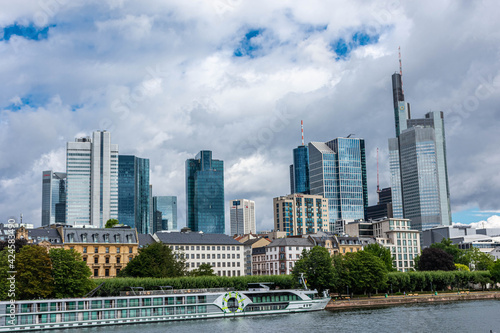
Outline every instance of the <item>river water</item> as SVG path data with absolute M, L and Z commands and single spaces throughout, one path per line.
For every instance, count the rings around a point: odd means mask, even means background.
M 311 333 L 316 332 L 427 332 L 495 332 L 500 333 L 500 300 L 486 300 L 484 301 L 470 301 L 428 304 L 405 305 L 391 307 L 355 310 L 331 311 L 326 310 L 317 312 L 261 316 L 230 319 L 212 319 L 204 320 L 140 324 L 94 328 L 65 330 L 69 333 L 113 333 L 117 332 L 134 333 L 156 333 L 171 332 L 188 333 L 257 332 L 261 333 L 276 332 L 284 332 L 288 333 L 301 332 Z

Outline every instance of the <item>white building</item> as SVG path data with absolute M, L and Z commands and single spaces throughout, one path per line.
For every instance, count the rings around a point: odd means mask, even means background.
M 202 232 L 196 232 L 186 231 L 178 232 L 162 231 L 154 234 L 153 237 L 157 242 L 161 242 L 169 246 L 173 251 L 186 259 L 186 268 L 190 271 L 199 268 L 201 264 L 210 264 L 216 275 L 223 276 L 241 276 L 245 275 L 244 245 L 231 237 L 223 234 L 206 234 Z
M 314 245 L 312 241 L 306 238 L 300 238 L 291 237 L 287 238 L 276 239 L 271 243 L 264 247 L 266 252 L 265 255 L 265 268 L 264 275 L 287 275 L 291 273 L 296 261 L 300 259 L 303 250 L 310 250 Z
M 230 225 L 231 235 L 238 235 L 254 233 L 256 232 L 255 209 L 255 202 L 250 200 L 244 199 L 237 199 L 235 200 L 230 200 L 229 204 L 230 206 Z
M 420 243 L 419 230 L 410 230 L 411 223 L 409 219 L 400 219 L 391 218 L 373 222 L 373 233 L 378 243 L 391 250 L 393 261 L 393 267 L 400 271 L 405 272 L 413 269 L 415 256 L 420 255 Z
M 105 131 L 95 131 L 92 137 L 77 138 L 74 142 L 67 142 L 67 188 L 66 211 L 66 223 L 74 225 L 91 225 L 103 228 L 107 220 L 118 217 L 118 145 L 111 144 L 110 133 Z

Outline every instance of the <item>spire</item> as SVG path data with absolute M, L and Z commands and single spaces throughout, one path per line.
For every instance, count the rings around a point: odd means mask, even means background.
M 399 60 L 399 64 L 401 80 L 401 84 L 402 94 L 404 95 L 403 83 L 402 78 L 402 61 L 401 56 L 400 45 L 398 48 Z
M 302 139 L 301 143 L 302 141 L 302 146 L 304 146 L 304 139 L 303 124 L 303 120 L 301 120 L 301 131 Z

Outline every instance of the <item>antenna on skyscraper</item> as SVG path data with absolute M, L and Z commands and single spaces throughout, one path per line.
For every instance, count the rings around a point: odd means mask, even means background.
M 302 141 L 302 146 L 304 146 L 304 139 L 303 124 L 303 120 L 301 120 L 301 131 L 302 139 L 301 143 Z
M 377 193 L 380 193 L 381 191 L 379 185 L 379 148 L 377 148 Z
M 401 80 L 401 84 L 402 94 L 404 95 L 403 83 L 402 78 L 402 62 L 401 55 L 400 46 L 398 47 L 399 61 L 400 72 Z

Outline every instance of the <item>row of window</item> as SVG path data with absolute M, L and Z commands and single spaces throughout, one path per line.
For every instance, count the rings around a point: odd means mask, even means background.
M 195 251 L 195 247 L 197 252 L 198 251 L 206 251 L 204 250 L 211 251 L 209 250 L 215 251 L 215 250 L 219 251 L 221 250 L 221 246 L 203 246 L 205 245 L 199 246 L 190 246 L 176 245 L 174 246 L 172 245 L 168 246 L 172 249 L 178 250 Z M 227 251 L 239 251 L 241 248 L 241 246 L 222 246 L 222 251 L 226 251 L 226 247 L 227 247 Z
M 99 253 L 99 247 L 94 247 L 94 253 Z M 110 253 L 110 247 L 105 247 L 105 253 Z M 120 247 L 116 247 L 116 253 L 121 253 L 121 249 Z M 128 253 L 133 253 L 133 248 L 131 247 L 128 248 Z M 88 253 L 87 248 L 88 247 L 83 247 L 83 253 Z M 70 247 L 70 249 L 73 249 L 75 247 Z
M 110 242 L 110 236 L 111 235 L 107 234 L 102 235 L 102 241 L 99 237 L 99 234 L 92 234 L 91 237 L 93 243 L 97 243 L 101 242 L 108 243 Z M 72 243 L 76 241 L 75 234 L 71 233 L 67 234 L 67 241 L 68 243 Z M 126 243 L 130 243 L 134 242 L 134 238 L 132 234 L 130 234 L 125 236 Z M 87 234 L 83 234 L 81 235 L 80 236 L 80 240 L 83 244 L 84 243 L 88 242 L 88 239 Z M 121 243 L 121 235 L 118 234 L 113 236 L 114 243 Z

